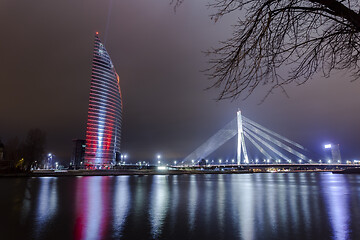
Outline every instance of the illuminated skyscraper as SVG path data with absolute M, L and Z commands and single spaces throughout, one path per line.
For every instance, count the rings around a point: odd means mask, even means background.
M 109 55 L 100 40 L 96 32 L 95 39 L 95 43 L 93 56 L 91 86 L 90 91 L 88 115 L 86 135 L 85 166 L 89 168 L 101 168 L 108 167 L 115 163 L 120 155 L 121 126 L 122 122 L 122 105 L 121 92 L 119 82 L 119 77 L 115 70 Z

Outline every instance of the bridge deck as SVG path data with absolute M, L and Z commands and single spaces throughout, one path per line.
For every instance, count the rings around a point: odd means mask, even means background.
M 277 164 L 273 163 L 275 164 L 239 164 L 241 165 L 233 164 L 210 164 L 201 166 L 199 165 L 176 165 L 170 167 L 177 168 L 182 168 L 186 167 L 191 168 L 236 168 L 240 167 L 245 168 L 295 168 L 299 167 L 304 168 L 360 168 L 360 164 L 335 164 L 321 163 L 314 164 L 304 163 L 300 164 L 296 163 L 288 164 L 290 163 L 284 164 Z

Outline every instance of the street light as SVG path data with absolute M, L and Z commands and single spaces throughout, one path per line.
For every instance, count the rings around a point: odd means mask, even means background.
M 161 156 L 159 153 L 156 157 L 157 157 L 158 163 L 160 166 L 161 160 L 160 162 Z
M 52 168 L 52 164 L 53 156 L 55 156 L 51 153 L 48 153 L 48 156 L 47 169 Z

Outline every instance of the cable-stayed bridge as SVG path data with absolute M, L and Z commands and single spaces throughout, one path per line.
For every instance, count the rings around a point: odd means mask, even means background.
M 239 110 L 236 117 L 211 137 L 204 143 L 184 159 L 182 163 L 185 164 L 196 164 L 203 159 L 206 159 L 207 157 L 232 138 L 237 137 L 237 148 L 236 165 L 250 164 L 250 160 L 248 154 L 247 147 L 250 143 L 260 154 L 265 163 L 273 162 L 286 164 L 303 163 L 311 163 L 311 159 L 306 156 L 307 150 L 302 145 L 283 136 L 243 116 Z

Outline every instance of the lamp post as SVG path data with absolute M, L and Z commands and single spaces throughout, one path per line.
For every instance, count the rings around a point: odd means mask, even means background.
M 161 155 L 159 154 L 157 156 L 158 164 L 160 167 L 161 161 Z
M 125 162 L 128 156 L 126 155 L 128 154 L 124 154 L 123 156 L 124 160 L 123 161 L 125 166 Z
M 48 157 L 47 169 L 52 168 L 52 165 L 53 155 L 54 154 L 50 153 L 49 152 Z

